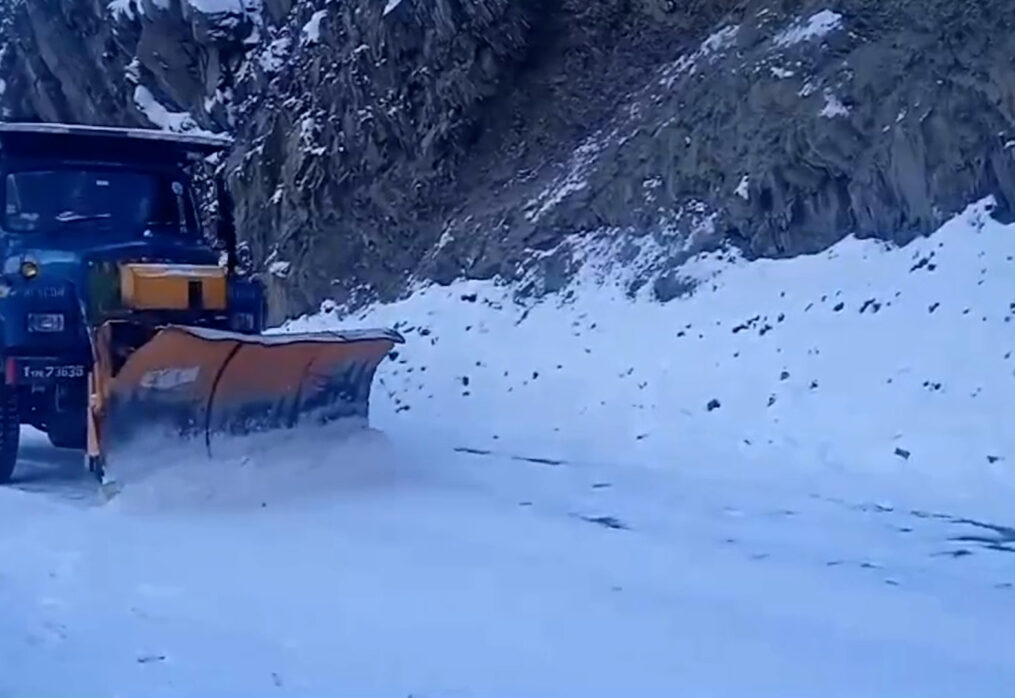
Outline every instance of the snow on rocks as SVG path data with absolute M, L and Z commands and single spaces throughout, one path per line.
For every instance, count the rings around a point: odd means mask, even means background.
M 186 112 L 177 112 L 171 111 L 161 104 L 149 88 L 143 85 L 136 85 L 134 92 L 134 101 L 135 105 L 151 124 L 163 130 L 179 133 L 214 135 L 209 131 L 201 128 L 192 115 Z
M 746 201 L 750 199 L 750 179 L 749 175 L 744 175 L 736 187 L 735 192 L 738 196 Z
M 708 36 L 693 53 L 682 56 L 670 64 L 663 67 L 660 85 L 667 89 L 672 88 L 683 74 L 693 74 L 704 66 L 722 56 L 734 43 L 740 31 L 740 27 L 736 25 L 725 26 Z
M 798 19 L 792 25 L 780 32 L 774 37 L 773 42 L 776 46 L 783 48 L 825 37 L 835 31 L 842 29 L 843 25 L 842 16 L 838 13 L 827 9 L 818 12 L 805 19 Z
M 824 105 L 820 113 L 822 117 L 827 118 L 844 117 L 849 115 L 850 111 L 833 92 L 826 90 L 824 95 L 825 101 Z
M 291 263 L 287 261 L 279 260 L 271 262 L 268 266 L 268 270 L 270 274 L 278 278 L 284 279 L 289 275 L 291 268 Z
M 327 9 L 322 9 L 313 13 L 310 18 L 304 26 L 302 30 L 302 42 L 305 44 L 313 44 L 320 41 L 321 27 L 322 21 L 326 18 L 328 13 Z
M 274 73 L 280 70 L 288 56 L 291 49 L 291 39 L 287 36 L 283 36 L 273 40 L 258 54 L 257 58 L 261 68 L 266 73 Z

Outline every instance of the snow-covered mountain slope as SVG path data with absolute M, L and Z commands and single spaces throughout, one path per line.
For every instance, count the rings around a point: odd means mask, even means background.
M 984 201 L 931 237 L 898 250 L 849 239 L 822 255 L 776 262 L 701 257 L 685 269 L 695 291 L 664 306 L 623 295 L 624 272 L 595 265 L 608 251 L 588 249 L 588 274 L 568 298 L 515 306 L 505 289 L 478 283 L 423 289 L 404 302 L 374 308 L 355 321 L 365 325 L 402 321 L 408 342 L 379 375 L 374 424 L 384 432 L 340 445 L 325 433 L 296 432 L 271 443 L 259 438 L 216 465 L 154 453 L 157 471 L 104 506 L 90 506 L 80 482 L 60 480 L 71 466 L 29 439 L 23 480 L 0 496 L 0 695 L 158 695 L 557 696 L 682 695 L 779 696 L 1003 696 L 1015 680 L 1008 647 L 1015 638 L 1015 518 L 1012 514 L 1015 341 L 1015 229 L 990 221 Z M 292 329 L 338 322 L 334 310 L 292 324 Z
M 821 254 L 788 260 L 746 262 L 723 252 L 700 256 L 682 269 L 689 294 L 666 305 L 649 302 L 650 288 L 634 300 L 628 298 L 629 277 L 638 277 L 637 261 L 625 271 L 597 266 L 595 259 L 617 259 L 614 250 L 587 250 L 587 276 L 567 296 L 524 305 L 511 304 L 509 290 L 481 282 L 426 288 L 404 302 L 370 309 L 352 324 L 398 326 L 407 336 L 407 347 L 379 375 L 392 400 L 377 405 L 389 425 L 424 424 L 467 448 L 583 462 L 639 463 L 676 471 L 739 462 L 809 471 L 851 471 L 877 478 L 885 474 L 911 474 L 959 488 L 972 477 L 1006 478 L 1015 459 L 1015 323 L 1015 230 L 989 218 L 990 199 L 977 203 L 932 236 L 899 248 L 875 241 L 846 240 Z M 290 323 L 292 329 L 328 326 L 339 320 L 324 313 Z

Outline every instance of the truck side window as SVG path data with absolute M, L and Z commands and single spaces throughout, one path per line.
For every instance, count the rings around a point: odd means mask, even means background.
M 14 174 L 7 174 L 5 178 L 4 203 L 5 219 L 9 228 L 19 231 L 31 229 L 37 222 L 39 218 L 39 212 L 25 211 L 22 201 L 23 198 L 18 186 L 18 180 Z
M 10 175 L 5 176 L 5 209 L 6 215 L 15 215 L 20 210 L 16 180 Z

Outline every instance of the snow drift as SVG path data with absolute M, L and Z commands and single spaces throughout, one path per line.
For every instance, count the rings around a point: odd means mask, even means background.
M 391 399 L 374 405 L 386 430 L 422 425 L 465 448 L 529 455 L 550 460 L 641 464 L 678 471 L 748 463 L 819 473 L 848 471 L 875 479 L 898 474 L 911 475 L 957 496 L 970 482 L 979 497 L 980 477 L 1008 485 L 1015 448 L 1015 433 L 1008 426 L 1015 411 L 1015 228 L 990 219 L 991 199 L 973 205 L 934 235 L 900 247 L 882 241 L 847 239 L 823 253 L 793 259 L 746 262 L 730 251 L 699 255 L 681 269 L 688 294 L 666 305 L 651 302 L 649 283 L 632 299 L 627 292 L 639 268 L 617 269 L 614 250 L 589 250 L 582 275 L 564 294 L 538 301 L 514 303 L 509 289 L 490 282 L 462 282 L 449 287 L 427 286 L 403 302 L 376 307 L 358 316 L 351 326 L 394 325 L 408 336 L 404 351 L 378 373 L 380 393 L 386 388 Z M 323 313 L 289 323 L 290 330 L 350 325 L 328 305 Z

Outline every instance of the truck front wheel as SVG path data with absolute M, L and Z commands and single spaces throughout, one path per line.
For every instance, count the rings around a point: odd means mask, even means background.
M 20 418 L 16 392 L 0 385 L 0 484 L 8 482 L 12 475 L 17 461 L 20 437 Z
M 86 448 L 87 442 L 87 427 L 83 419 L 78 420 L 65 418 L 49 425 L 47 435 L 52 445 L 57 448 L 66 449 L 82 450 Z

